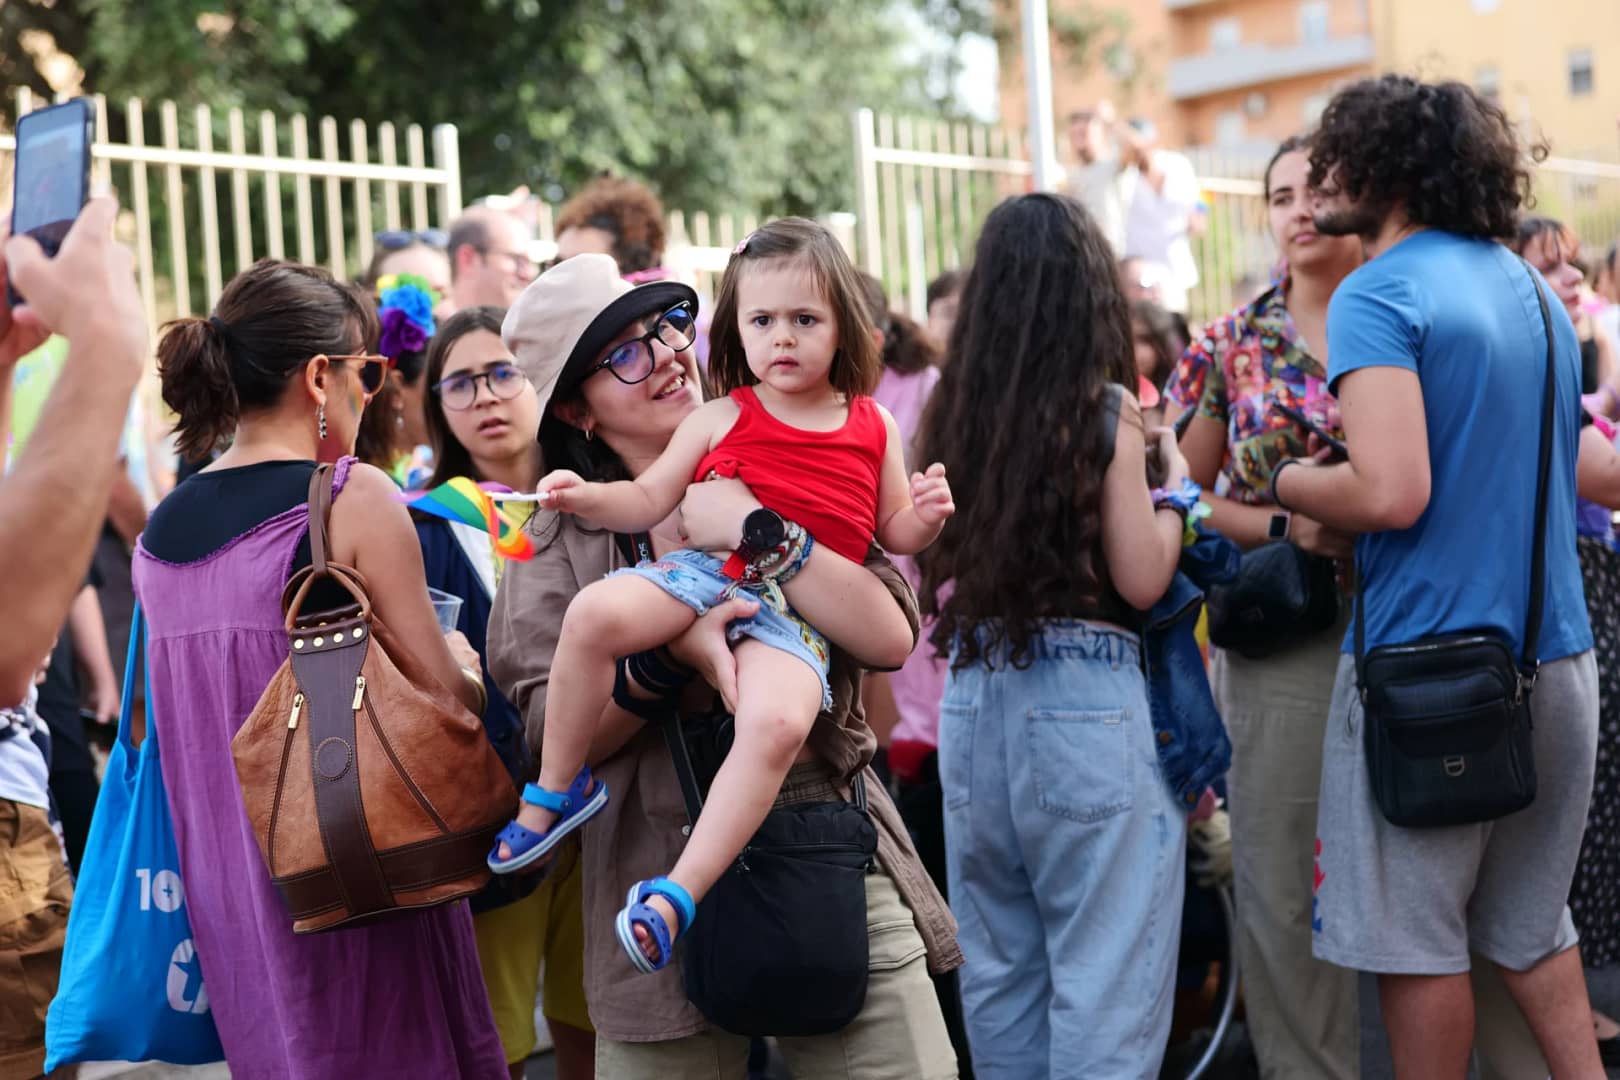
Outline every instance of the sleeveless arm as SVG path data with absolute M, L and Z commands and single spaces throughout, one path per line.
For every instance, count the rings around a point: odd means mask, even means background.
M 366 578 L 375 612 L 401 642 L 469 709 L 478 712 L 478 695 L 451 652 L 429 601 L 423 558 L 416 531 L 391 479 L 371 466 L 355 464 L 331 512 L 331 537 L 334 559 L 354 566 Z
M 724 409 L 736 407 L 723 399 L 705 404 L 683 420 L 658 458 L 633 480 L 602 483 L 585 483 L 554 493 L 563 497 L 548 506 L 582 516 L 601 528 L 615 532 L 630 533 L 653 529 L 678 507 L 698 465 L 711 447 L 712 438 Z

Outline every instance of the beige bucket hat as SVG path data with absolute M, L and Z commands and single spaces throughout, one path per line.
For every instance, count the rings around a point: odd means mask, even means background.
M 687 301 L 696 312 L 699 298 L 691 287 L 676 281 L 654 281 L 636 287 L 624 280 L 610 255 L 581 254 L 556 265 L 531 282 L 506 313 L 502 328 L 502 340 L 536 390 L 541 406 L 541 427 L 546 423 L 552 400 L 559 390 L 567 393 L 585 377 L 596 357 L 633 320 Z

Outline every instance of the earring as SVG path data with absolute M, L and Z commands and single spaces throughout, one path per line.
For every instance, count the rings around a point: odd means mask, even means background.
M 317 414 L 318 422 L 318 438 L 323 441 L 327 439 L 328 435 L 328 427 L 324 407 L 324 403 L 318 406 Z
M 584 428 L 584 436 L 587 442 L 593 441 L 594 436 L 594 430 L 591 428 Z
M 402 430 L 405 428 L 405 422 L 402 408 L 396 412 L 396 425 L 397 429 Z

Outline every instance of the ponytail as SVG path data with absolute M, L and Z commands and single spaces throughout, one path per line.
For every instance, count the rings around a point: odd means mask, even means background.
M 183 318 L 166 323 L 156 353 L 164 403 L 179 417 L 175 428 L 180 456 L 193 461 L 207 457 L 215 446 L 234 432 L 239 408 L 237 392 L 231 375 L 229 350 L 222 327 L 203 318 Z

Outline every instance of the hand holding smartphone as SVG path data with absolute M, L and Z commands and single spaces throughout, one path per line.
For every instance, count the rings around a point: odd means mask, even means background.
M 79 98 L 25 115 L 17 121 L 11 235 L 28 235 L 37 241 L 48 257 L 54 257 L 89 197 L 91 151 L 94 135 L 94 110 L 92 98 Z M 26 302 L 7 278 L 7 299 L 11 309 Z
M 1272 410 L 1283 416 L 1315 436 L 1338 456 L 1348 459 L 1348 448 L 1343 441 L 1330 433 L 1298 409 L 1274 402 L 1271 406 Z

